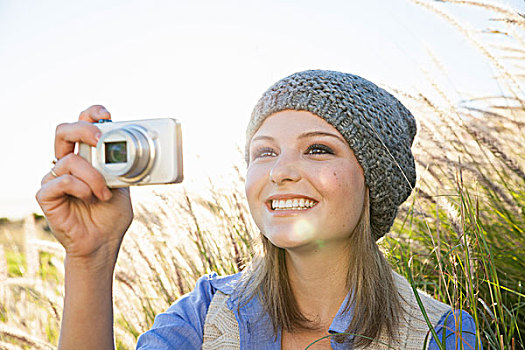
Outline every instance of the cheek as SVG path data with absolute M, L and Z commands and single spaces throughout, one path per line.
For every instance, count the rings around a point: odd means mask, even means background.
M 363 204 L 364 196 L 364 178 L 361 172 L 353 167 L 343 166 L 335 168 L 321 170 L 317 178 L 318 178 L 323 189 L 326 195 L 330 197 L 333 204 L 339 208 L 351 213 L 355 211 L 360 212 Z
M 252 169 L 253 168 L 249 167 L 246 174 L 245 185 L 245 191 L 248 198 L 248 200 L 253 193 L 255 189 L 256 179 L 256 175 Z
M 324 192 L 332 197 L 337 197 L 340 193 L 348 190 L 349 186 L 352 185 L 347 176 L 345 176 L 343 169 L 332 169 L 320 169 L 317 175 L 313 175 L 320 180 L 319 181 L 321 188 Z
M 252 176 L 250 176 L 250 171 L 248 171 L 246 175 L 245 186 L 245 191 L 248 202 L 251 208 L 252 203 L 252 198 L 254 191 L 254 180 Z
M 264 169 L 261 169 L 261 167 L 256 165 L 250 165 L 248 169 L 246 174 L 245 187 L 245 191 L 248 202 L 251 210 L 254 211 L 256 203 L 262 190 L 264 182 L 266 177 Z

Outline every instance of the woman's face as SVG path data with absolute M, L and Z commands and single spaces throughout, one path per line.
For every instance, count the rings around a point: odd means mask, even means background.
M 365 188 L 363 171 L 350 148 L 340 133 L 331 125 L 316 115 L 306 111 L 285 110 L 274 114 L 267 118 L 253 137 L 250 144 L 250 160 L 246 180 L 246 193 L 252 215 L 261 232 L 276 246 L 287 249 L 316 248 L 345 242 L 357 224 L 363 207 Z

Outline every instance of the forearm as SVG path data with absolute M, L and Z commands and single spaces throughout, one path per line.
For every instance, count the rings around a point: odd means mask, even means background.
M 69 350 L 96 349 L 105 350 L 114 349 L 113 325 L 112 285 L 114 264 L 99 266 L 93 266 L 66 258 L 65 267 L 65 288 L 64 309 L 59 344 L 59 350 Z

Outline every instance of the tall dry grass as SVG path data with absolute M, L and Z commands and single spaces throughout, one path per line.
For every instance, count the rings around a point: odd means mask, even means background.
M 409 277 L 413 275 L 417 286 L 458 309 L 464 309 L 473 316 L 479 331 L 478 338 L 486 349 L 523 349 L 525 342 L 525 293 L 523 286 L 525 279 L 525 132 L 525 97 L 523 93 L 524 67 L 520 65 L 525 57 L 525 43 L 524 38 L 525 18 L 519 13 L 499 4 L 476 1 L 442 1 L 446 4 L 416 0 L 412 0 L 445 20 L 460 31 L 479 52 L 491 67 L 501 94 L 496 96 L 478 96 L 466 98 L 460 103 L 454 103 L 451 91 L 444 89 L 429 76 L 429 83 L 433 88 L 433 97 L 397 91 L 412 111 L 426 118 L 419 118 L 419 134 L 414 149 L 420 178 L 414 194 L 402 209 L 392 233 L 383 243 L 388 250 L 394 265 Z M 446 3 L 478 7 L 488 12 L 495 24 L 492 28 L 469 28 L 448 12 Z
M 432 95 L 402 91 L 394 91 L 418 118 L 419 130 L 414 149 L 419 175 L 418 185 L 413 194 L 401 209 L 391 233 L 380 243 L 395 269 L 413 281 L 414 285 L 456 308 L 468 311 L 473 317 L 479 330 L 478 337 L 485 349 L 523 349 L 525 342 L 525 293 L 523 286 L 525 279 L 525 151 L 524 143 L 525 99 L 522 88 L 525 75 L 521 63 L 525 57 L 524 16 L 498 4 L 475 1 L 432 1 L 412 0 L 456 27 L 491 65 L 501 91 L 499 96 L 470 96 L 458 104 L 450 90 L 445 88 L 429 73 L 429 85 L 433 87 Z M 158 194 L 159 205 L 154 208 L 136 205 L 136 218 L 125 239 L 115 274 L 115 332 L 118 349 L 133 349 L 138 336 L 152 325 L 155 315 L 164 310 L 181 295 L 192 290 L 197 278 L 206 273 L 230 274 L 240 271 L 249 260 L 252 250 L 251 240 L 256 231 L 249 214 L 244 197 L 242 171 L 238 171 L 227 191 L 219 190 L 210 184 L 208 191 L 198 194 L 186 193 L 183 186 L 174 186 L 171 195 Z M 51 349 L 57 343 L 62 307 L 63 285 L 63 252 L 59 244 L 38 238 L 33 216 L 25 222 L 25 239 L 18 242 L 5 231 L 6 238 L 0 246 L 0 349 Z M 469 28 L 447 11 L 447 6 L 475 7 L 488 11 L 494 19 L 495 28 Z M 445 74 L 439 59 L 433 56 L 437 70 Z M 492 38 L 505 35 L 505 42 Z

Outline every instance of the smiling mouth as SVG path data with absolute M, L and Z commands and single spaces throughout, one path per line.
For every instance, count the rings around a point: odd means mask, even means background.
M 303 198 L 298 198 L 294 199 L 278 200 L 280 199 L 271 200 L 269 204 L 271 209 L 275 211 L 290 210 L 306 210 L 311 208 L 315 206 L 318 202 L 311 200 Z

